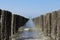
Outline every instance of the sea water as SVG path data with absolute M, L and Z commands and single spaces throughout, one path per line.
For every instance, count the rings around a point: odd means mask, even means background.
M 38 30 L 38 29 L 34 24 L 32 20 L 29 20 L 23 27 L 19 29 L 19 31 L 17 35 L 18 36 L 13 39 L 16 40 L 53 40 L 49 37 L 44 35 L 44 33 L 40 30 Z M 40 29 L 40 28 L 39 27 L 39 29 Z

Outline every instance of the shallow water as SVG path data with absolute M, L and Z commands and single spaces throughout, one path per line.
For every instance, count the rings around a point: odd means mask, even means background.
M 46 36 L 45 35 L 40 29 L 41 28 L 35 27 L 35 26 L 33 22 L 31 21 L 33 20 L 29 20 L 24 26 L 25 27 L 18 30 L 20 30 L 17 35 L 13 40 L 52 40 L 50 37 Z M 24 29 L 25 29 L 25 30 L 24 31 Z M 21 32 L 21 30 L 22 30 L 22 31 Z

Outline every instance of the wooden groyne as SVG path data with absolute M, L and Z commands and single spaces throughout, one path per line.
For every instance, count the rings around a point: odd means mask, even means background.
M 18 32 L 18 28 L 19 28 L 25 24 L 29 19 L 22 16 L 16 14 L 12 14 L 12 12 L 5 10 L 1 10 L 0 8 L 0 40 L 9 40 L 10 36 L 13 35 Z
M 45 35 L 50 37 L 54 39 L 55 40 L 60 40 L 60 10 L 58 11 L 54 11 L 50 13 L 48 13 L 44 15 L 42 15 L 32 19 L 36 27 L 40 27 L 41 31 L 45 33 Z

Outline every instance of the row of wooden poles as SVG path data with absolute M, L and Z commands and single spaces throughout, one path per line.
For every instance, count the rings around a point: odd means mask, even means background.
M 38 17 L 32 19 L 35 24 L 36 27 L 40 27 L 41 30 L 42 28 L 42 32 L 44 32 L 46 36 L 48 36 L 54 39 L 55 40 L 60 40 L 60 10 L 58 11 L 54 11 L 50 13 L 48 13 L 44 15 L 42 15 Z
M 28 19 L 24 17 L 19 15 L 13 14 L 9 11 L 3 10 L 0 9 L 0 40 L 11 40 L 10 37 L 11 36 L 18 32 L 18 28 L 19 28 L 25 24 L 28 20 Z

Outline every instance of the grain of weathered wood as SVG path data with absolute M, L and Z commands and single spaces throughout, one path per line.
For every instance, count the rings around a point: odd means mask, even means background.
M 1 40 L 4 40 L 5 35 L 4 37 L 5 27 L 5 16 L 4 11 L 2 11 L 1 16 Z
M 58 11 L 57 18 L 57 40 L 60 40 L 60 11 Z
M 39 20 L 40 30 L 41 28 L 43 32 L 44 31 L 43 22 L 43 16 L 42 14 L 39 18 Z
M 47 37 L 48 35 L 48 24 L 47 19 L 47 15 L 48 14 L 44 15 L 44 32 Z
M 11 12 L 7 11 L 4 10 L 5 18 L 5 28 L 6 32 L 5 30 L 6 39 L 4 40 L 9 40 L 9 36 L 11 36 L 11 14 L 12 16 Z
M 48 36 L 51 37 L 51 13 L 48 13 L 47 18 L 47 19 L 48 25 L 47 23 L 48 27 Z
M 54 40 L 56 40 L 57 30 L 57 15 L 56 11 L 52 13 L 52 18 L 51 16 L 52 21 L 51 19 L 52 25 L 52 31 L 51 35 Z

